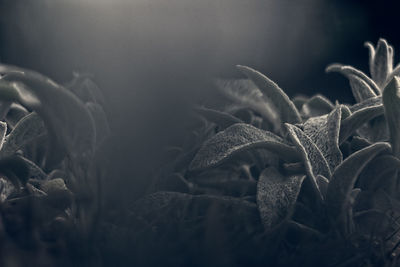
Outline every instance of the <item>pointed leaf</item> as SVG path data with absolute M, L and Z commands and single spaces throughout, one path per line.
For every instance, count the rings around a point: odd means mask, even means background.
M 271 102 L 274 108 L 277 112 L 281 123 L 301 123 L 301 117 L 294 104 L 279 86 L 264 75 L 257 71 L 251 68 L 244 66 L 237 65 L 237 68 L 249 78 L 261 91 Z
M 19 121 L 15 127 L 7 137 L 3 147 L 0 152 L 0 157 L 5 157 L 13 155 L 16 151 L 20 149 L 37 138 L 46 134 L 46 130 L 44 126 L 43 121 L 39 116 L 39 115 L 33 112 L 23 118 Z
M 394 155 L 399 158 L 400 156 L 400 120 L 399 122 L 400 114 L 400 77 L 395 76 L 389 84 L 385 88 L 383 92 L 383 100 L 385 116 L 389 131 L 390 135 L 390 141 Z
M 305 179 L 305 175 L 292 176 L 286 177 L 282 175 L 274 168 L 267 168 L 261 173 L 257 187 L 257 202 L 261 218 L 265 228 L 267 231 L 272 229 L 291 217 L 293 213 L 294 207 L 304 179 Z
M 201 108 L 196 108 L 196 111 L 208 120 L 218 125 L 221 130 L 223 130 L 234 124 L 238 123 L 242 123 L 244 122 L 228 113 L 227 113 L 216 110 L 200 107 Z
M 353 75 L 348 75 L 348 77 L 352 91 L 353 95 L 355 99 L 358 103 L 370 98 L 376 97 L 377 96 L 368 84 L 362 79 L 357 76 Z
M 392 65 L 390 66 L 393 62 L 389 59 L 390 55 L 389 48 L 387 41 L 381 38 L 378 42 L 375 52 L 373 63 L 371 67 L 372 73 L 371 71 L 371 76 L 372 78 L 376 83 L 379 87 L 383 87 L 385 83 L 389 73 L 392 71 Z
M 322 201 L 323 198 L 318 186 L 316 179 L 316 175 L 320 174 L 326 177 L 330 177 L 331 173 L 329 167 L 329 166 L 321 152 L 318 148 L 306 134 L 296 126 L 288 124 L 285 124 L 292 142 L 296 145 L 302 156 L 304 165 L 309 179 L 308 180 L 311 187 L 318 199 Z
M 338 145 L 340 127 L 341 117 L 341 109 L 338 105 L 332 112 L 327 115 L 317 117 L 313 117 L 309 119 L 303 124 L 303 128 L 304 132 L 314 143 L 319 149 L 322 153 L 326 160 L 329 166 L 331 171 L 342 162 L 342 154 L 339 148 L 339 143 Z
M 382 105 L 382 96 L 378 96 L 371 98 L 367 99 L 362 102 L 356 104 L 349 107 L 351 112 L 353 113 L 361 109 L 368 107 L 370 107 Z
M 379 142 L 354 153 L 344 160 L 342 164 L 336 169 L 330 180 L 326 197 L 326 205 L 327 205 L 329 214 L 333 222 L 341 229 L 342 233 L 348 232 L 347 223 L 351 218 L 347 218 L 346 210 L 349 203 L 352 190 L 359 175 L 368 163 L 380 153 L 386 151 L 390 151 L 390 144 Z
M 349 117 L 345 119 L 341 122 L 339 138 L 339 144 L 341 144 L 359 128 L 367 122 L 378 116 L 382 115 L 383 111 L 383 107 L 382 105 L 378 105 L 376 106 L 366 107 L 358 110 L 350 115 Z
M 233 101 L 251 109 L 257 112 L 265 119 L 273 124 L 275 128 L 279 128 L 278 122 L 279 118 L 277 112 L 273 109 L 269 100 L 265 98 L 263 94 L 260 90 L 251 80 L 245 79 L 241 79 L 237 80 L 217 80 L 216 83 L 218 89 L 227 97 Z
M 326 68 L 326 72 L 339 72 L 345 76 L 349 79 L 350 79 L 350 75 L 353 75 L 363 80 L 373 91 L 376 95 L 380 95 L 381 93 L 379 88 L 375 82 L 364 73 L 362 71 L 358 70 L 351 66 L 347 66 L 340 64 L 331 64 Z
M 247 124 L 240 123 L 231 126 L 225 130 L 218 133 L 204 143 L 190 164 L 189 169 L 193 171 L 207 168 L 215 166 L 242 152 L 255 148 L 263 148 L 280 155 L 281 158 L 288 161 L 294 161 L 299 158 L 299 154 L 297 153 L 296 149 L 286 144 L 282 138 L 270 132 L 262 130 Z

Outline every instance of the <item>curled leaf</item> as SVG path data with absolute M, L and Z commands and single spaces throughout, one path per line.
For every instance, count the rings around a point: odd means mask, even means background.
M 385 116 L 390 135 L 390 144 L 391 142 L 393 152 L 396 157 L 400 157 L 400 120 L 399 122 L 400 114 L 400 77 L 394 77 L 390 82 L 384 89 L 382 98 L 384 107 Z
M 353 113 L 347 118 L 345 119 L 341 122 L 339 138 L 339 144 L 341 144 L 352 134 L 359 128 L 367 122 L 383 114 L 383 106 L 381 105 L 375 105 L 377 106 L 372 106 L 363 108 L 358 110 Z
M 352 91 L 353 95 L 355 99 L 358 103 L 370 98 L 376 97 L 377 96 L 371 88 L 364 80 L 357 76 L 353 75 L 348 75 L 348 77 Z
M 277 112 L 281 123 L 292 123 L 292 124 L 302 122 L 301 117 L 294 104 L 279 86 L 264 75 L 257 71 L 251 68 L 246 66 L 242 66 L 238 65 L 237 68 L 246 75 L 249 79 L 253 81 L 256 86 L 260 89 L 263 95 L 269 99 L 272 105 Z
M 386 151 L 390 151 L 390 145 L 383 142 L 378 142 L 352 154 L 344 160 L 342 164 L 337 167 L 330 180 L 326 196 L 326 204 L 328 208 L 329 215 L 334 223 L 340 228 L 342 233 L 348 233 L 349 218 L 346 211 L 349 204 L 352 190 L 359 175 L 368 163 L 380 153 Z
M 331 64 L 326 68 L 326 72 L 338 72 L 342 74 L 348 78 L 350 80 L 353 76 L 358 78 L 365 82 L 372 90 L 376 95 L 380 95 L 381 93 L 379 88 L 375 82 L 364 73 L 361 71 L 351 66 L 347 66 L 340 64 Z
M 192 161 L 189 166 L 189 170 L 199 170 L 215 166 L 229 159 L 234 155 L 255 148 L 263 148 L 280 155 L 281 158 L 287 161 L 294 161 L 299 158 L 299 154 L 297 153 L 296 149 L 290 146 L 280 137 L 270 132 L 262 130 L 247 124 L 239 123 L 231 126 L 225 130 L 216 134 L 205 142 L 204 143 Z
M 267 168 L 261 173 L 257 187 L 257 203 L 262 221 L 267 231 L 272 229 L 291 217 L 304 179 L 305 179 L 305 175 L 290 176 L 286 177 L 282 175 L 274 168 Z

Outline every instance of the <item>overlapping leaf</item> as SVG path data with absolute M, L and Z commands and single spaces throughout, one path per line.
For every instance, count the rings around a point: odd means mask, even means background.
M 190 164 L 189 169 L 194 171 L 215 166 L 231 158 L 232 156 L 252 148 L 264 148 L 277 154 L 279 154 L 282 159 L 289 161 L 294 161 L 299 158 L 299 154 L 297 153 L 296 149 L 290 146 L 280 137 L 270 132 L 262 130 L 248 124 L 238 123 L 217 134 L 206 141 L 202 146 Z
M 342 154 L 339 148 L 339 136 L 341 117 L 341 109 L 338 105 L 332 112 L 327 115 L 317 117 L 313 117 L 309 119 L 303 124 L 303 128 L 304 132 L 313 142 L 319 149 L 326 160 L 328 164 L 331 171 L 342 162 Z
M 331 64 L 326 68 L 326 72 L 338 72 L 342 74 L 348 78 L 349 80 L 357 78 L 363 81 L 371 90 L 375 95 L 380 95 L 381 93 L 379 88 L 374 81 L 361 71 L 351 66 L 347 66 L 340 64 Z M 362 92 L 364 93 L 359 92 L 361 96 L 362 95 L 365 96 L 371 93 L 369 92 Z
M 374 144 L 354 153 L 344 160 L 342 164 L 336 169 L 330 180 L 326 197 L 326 203 L 329 214 L 335 225 L 344 233 L 348 233 L 349 229 L 347 229 L 348 221 L 352 219 L 347 217 L 346 209 L 348 208 L 349 203 L 352 190 L 359 175 L 364 168 L 375 156 L 384 151 L 390 151 L 390 145 L 382 142 L 378 142 Z
M 305 175 L 289 176 L 286 177 L 281 174 L 274 168 L 266 168 L 261 174 L 257 186 L 257 203 L 261 218 L 265 228 L 267 231 L 272 229 L 282 223 L 292 215 L 294 207 L 304 179 L 305 179 Z
M 396 157 L 400 157 L 400 120 L 399 122 L 400 116 L 400 78 L 395 76 L 385 88 L 383 92 L 383 98 L 382 96 L 383 101 L 385 116 L 390 135 L 390 144 L 391 142 L 393 152 Z
M 321 95 L 315 95 L 308 100 L 303 104 L 301 109 L 301 113 L 303 117 L 308 118 L 312 117 L 319 116 L 330 113 L 335 107 L 334 106 L 328 99 Z
M 301 153 L 303 160 L 304 165 L 306 169 L 308 177 L 310 178 L 311 185 L 313 189 L 317 195 L 322 201 L 322 196 L 316 181 L 316 176 L 320 174 L 326 177 L 331 177 L 331 172 L 328 164 L 322 153 L 312 140 L 305 134 L 302 130 L 295 126 L 290 124 L 285 124 L 288 130 L 289 136 L 298 149 Z
M 365 44 L 368 49 L 370 54 L 369 57 L 369 61 L 370 73 L 372 78 L 381 89 L 385 85 L 387 78 L 393 69 L 393 47 L 389 45 L 385 39 L 380 38 L 377 45 L 376 50 L 370 42 L 366 42 Z
M 239 70 L 245 74 L 249 79 L 253 81 L 256 86 L 261 90 L 262 94 L 270 100 L 272 105 L 274 109 L 278 114 L 281 123 L 292 123 L 292 124 L 301 122 L 301 117 L 294 104 L 279 86 L 264 75 L 257 71 L 251 68 L 244 66 L 237 66 Z
M 5 100 L 18 102 L 27 107 L 34 110 L 41 116 L 45 123 L 51 136 L 56 143 L 62 144 L 64 148 L 72 157 L 79 158 L 84 158 L 90 156 L 94 150 L 95 143 L 96 139 L 94 122 L 89 111 L 82 102 L 72 93 L 48 78 L 38 73 L 28 70 L 16 69 L 12 67 L 1 64 L 1 73 L 6 75 L 2 77 L 0 87 L 0 98 Z

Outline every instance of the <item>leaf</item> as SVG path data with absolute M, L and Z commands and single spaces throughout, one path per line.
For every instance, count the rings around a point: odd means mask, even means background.
M 248 124 L 238 123 L 217 134 L 206 141 L 199 150 L 189 166 L 189 170 L 193 171 L 213 167 L 231 158 L 232 156 L 250 149 L 259 148 L 263 148 L 280 155 L 281 158 L 287 161 L 295 161 L 300 156 L 295 149 L 284 142 L 284 140 L 278 136 L 270 132 L 262 130 Z
M 289 136 L 301 153 L 303 160 L 304 165 L 312 188 L 319 199 L 322 200 L 322 196 L 316 181 L 316 175 L 320 174 L 326 177 L 330 177 L 331 173 L 329 167 L 329 166 L 320 150 L 304 132 L 294 125 L 286 124 L 288 130 Z
M 352 190 L 359 175 L 368 163 L 380 153 L 386 151 L 390 151 L 390 145 L 383 142 L 378 142 L 352 154 L 347 158 L 335 170 L 330 181 L 328 188 L 325 202 L 328 208 L 329 215 L 333 223 L 337 225 L 342 233 L 348 233 L 349 229 L 347 229 L 348 222 L 352 219 L 347 217 L 346 210 L 350 200 Z
M 277 123 L 278 115 L 272 107 L 270 101 L 264 97 L 263 93 L 260 90 L 251 80 L 245 79 L 240 79 L 238 80 L 217 80 L 216 83 L 217 87 L 224 95 L 230 99 L 235 102 L 243 105 L 257 112 L 266 120 L 272 123 L 276 129 L 280 127 Z
M 329 184 L 329 180 L 325 177 L 321 175 L 317 175 L 316 177 L 316 181 L 323 197 L 325 197 L 327 192 L 327 189 Z
M 15 186 L 9 180 L 2 177 L 0 177 L 0 203 L 1 203 L 7 199 L 15 190 Z
M 293 213 L 294 207 L 304 179 L 305 179 L 305 175 L 291 176 L 287 177 L 283 176 L 274 168 L 266 168 L 261 174 L 257 186 L 257 203 L 262 221 L 266 230 L 268 231 L 274 228 L 286 220 L 290 218 Z
M 371 76 L 378 86 L 383 87 L 390 72 L 392 72 L 393 64 L 393 54 L 389 51 L 390 49 L 388 44 L 386 40 L 380 38 L 374 53 L 371 53 L 371 48 L 369 45 L 370 51 L 370 60 L 372 56 L 372 60 L 370 62 L 370 68 Z
M 17 156 L 18 160 L 22 162 L 28 168 L 29 174 L 29 178 L 32 179 L 40 180 L 44 180 L 47 178 L 47 174 L 38 166 L 33 162 L 30 160 L 26 158 L 21 156 Z
M 382 99 L 383 99 L 384 110 L 385 116 L 389 131 L 390 135 L 390 142 L 392 146 L 393 153 L 396 157 L 400 158 L 400 120 L 399 122 L 400 114 L 400 78 L 395 76 L 389 84 L 384 88 L 383 95 Z
M 331 112 L 335 107 L 328 99 L 321 95 L 316 95 L 312 97 L 302 105 L 301 111 L 305 118 L 320 116 Z
M 339 138 L 339 144 L 341 144 L 359 128 L 364 124 L 369 121 L 378 116 L 382 115 L 383 111 L 383 107 L 382 105 L 378 105 L 376 106 L 372 106 L 363 108 L 358 110 L 353 113 L 347 118 L 345 119 L 341 122 Z
M 338 105 L 332 112 L 327 115 L 317 117 L 313 117 L 307 120 L 303 125 L 303 129 L 304 133 L 308 136 L 319 149 L 329 165 L 330 171 L 332 171 L 341 163 L 342 159 L 342 154 L 339 148 L 339 136 L 341 117 L 341 109 Z
M 1 84 L 8 83 L 4 86 L 0 86 L 0 98 L 7 100 L 16 101 L 28 108 L 36 111 L 43 119 L 54 142 L 62 145 L 62 146 L 72 158 L 85 159 L 92 156 L 94 150 L 96 139 L 94 122 L 89 111 L 85 106 L 83 102 L 72 93 L 45 76 L 30 70 L 16 71 L 13 67 L 5 65 L 0 65 L 2 72 L 5 76 L 1 80 Z M 56 153 L 60 154 L 60 150 Z
M 374 81 L 361 71 L 351 66 L 347 66 L 340 64 L 331 64 L 326 68 L 326 72 L 338 72 L 342 74 L 348 78 L 350 81 L 351 77 L 349 76 L 353 75 L 364 81 L 372 90 L 376 95 L 380 95 L 381 93 L 379 88 Z
M 33 112 L 23 118 L 17 123 L 15 127 L 7 137 L 3 147 L 0 151 L 0 157 L 7 157 L 13 155 L 17 151 L 37 138 L 46 134 L 46 130 L 44 126 L 43 121 L 39 116 L 39 115 Z
M 370 98 L 363 101 L 359 103 L 353 105 L 349 107 L 351 112 L 353 113 L 364 108 L 369 107 L 378 106 L 382 104 L 382 96 L 375 96 L 377 97 Z
M 195 109 L 197 110 L 196 111 L 208 120 L 214 123 L 219 126 L 220 129 L 223 130 L 234 124 L 239 123 L 244 123 L 241 120 L 233 116 L 228 113 L 223 112 L 211 109 L 200 107 Z
M 294 104 L 279 86 L 275 83 L 259 72 L 251 68 L 244 66 L 237 65 L 237 68 L 243 73 L 251 80 L 253 81 L 256 86 L 260 89 L 263 95 L 269 99 L 274 109 L 278 114 L 281 123 L 301 123 L 301 117 Z
M 368 84 L 362 79 L 357 76 L 353 75 L 348 75 L 348 77 L 352 91 L 353 95 L 355 99 L 358 103 L 370 98 L 376 97 L 377 96 Z

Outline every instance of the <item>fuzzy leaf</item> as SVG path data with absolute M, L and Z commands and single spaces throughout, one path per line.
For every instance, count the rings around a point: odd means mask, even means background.
M 349 80 L 351 79 L 351 75 L 353 75 L 364 81 L 372 90 L 376 95 L 380 95 L 381 93 L 379 88 L 374 81 L 370 78 L 364 73 L 362 71 L 358 70 L 351 66 L 347 66 L 340 64 L 331 64 L 326 68 L 326 72 L 338 72 L 342 74 L 348 78 Z
M 232 156 L 250 149 L 259 148 L 263 148 L 280 155 L 281 158 L 288 161 L 294 161 L 299 158 L 299 155 L 295 149 L 284 142 L 284 140 L 278 136 L 270 132 L 262 130 L 250 125 L 240 123 L 231 126 L 225 130 L 216 134 L 205 142 L 204 143 L 190 164 L 189 169 L 193 171 L 212 167 L 222 163 L 232 157 Z
M 313 142 L 319 149 L 325 158 L 329 166 L 331 171 L 342 162 L 342 154 L 339 148 L 339 143 L 338 145 L 341 117 L 341 109 L 338 105 L 332 112 L 327 115 L 317 117 L 313 117 L 309 119 L 303 124 L 303 128 L 304 132 Z
M 242 105 L 251 109 L 257 112 L 265 119 L 273 124 L 276 129 L 280 126 L 277 123 L 278 115 L 269 102 L 260 90 L 251 80 L 245 79 L 240 79 L 238 80 L 217 80 L 216 83 L 218 89 L 227 97 L 231 100 Z
M 301 123 L 301 117 L 294 104 L 279 86 L 264 75 L 257 71 L 251 68 L 244 66 L 237 65 L 237 68 L 243 73 L 251 80 L 253 81 L 256 86 L 260 89 L 264 96 L 270 100 L 272 105 L 277 112 L 281 123 Z
M 242 123 L 244 122 L 228 113 L 202 107 L 200 108 L 196 108 L 196 111 L 208 120 L 218 125 L 221 130 L 223 130 L 234 124 L 238 123 Z
M 39 116 L 39 115 L 33 112 L 23 118 L 17 123 L 15 127 L 7 137 L 3 147 L 0 152 L 0 157 L 5 157 L 10 156 L 23 147 L 27 144 L 41 136 L 46 135 L 46 130 L 44 126 L 43 121 Z
M 348 75 L 348 77 L 352 91 L 353 95 L 355 99 L 358 103 L 370 98 L 376 97 L 377 96 L 371 88 L 364 80 L 357 76 L 353 75 Z
M 400 77 L 395 76 L 392 80 L 384 89 L 382 98 L 383 100 L 385 116 L 389 131 L 390 135 L 390 141 L 394 155 L 399 158 L 400 156 L 400 120 L 399 122 L 400 114 Z
M 302 115 L 307 118 L 312 117 L 319 116 L 330 113 L 335 107 L 328 99 L 321 95 L 315 95 L 303 104 L 301 109 Z
M 349 107 L 351 112 L 353 113 L 364 108 L 369 107 L 377 106 L 382 105 L 382 96 L 378 96 L 371 98 L 367 99 L 362 102 L 356 104 Z
M 341 144 L 352 134 L 359 128 L 364 124 L 369 121 L 378 116 L 382 115 L 383 111 L 383 106 L 381 105 L 375 105 L 377 106 L 372 106 L 363 108 L 358 110 L 353 113 L 347 118 L 345 119 L 341 122 L 339 138 L 339 144 Z
M 15 71 L 15 67 L 4 65 L 0 65 L 1 73 L 6 75 L 1 78 L 2 83 L 8 83 L 7 86 L 0 86 L 0 98 L 8 100 L 16 101 L 25 106 L 36 111 L 43 119 L 54 142 L 62 146 L 71 157 L 82 159 L 90 157 L 93 153 L 96 141 L 94 121 L 89 111 L 85 106 L 83 102 L 71 92 L 56 83 L 50 79 L 38 73 L 28 70 L 21 70 Z M 56 154 L 60 154 L 59 150 Z
M 0 151 L 2 151 L 4 142 L 5 141 L 5 137 L 7 130 L 7 124 L 4 122 L 0 121 Z
M 370 66 L 371 76 L 378 86 L 383 87 L 389 74 L 392 70 L 393 64 L 393 55 L 391 55 L 387 41 L 381 38 L 379 40 L 373 56 L 373 59 Z
M 330 178 L 331 174 L 329 166 L 321 152 L 318 148 L 306 134 L 296 126 L 288 124 L 285 124 L 287 128 L 289 136 L 298 149 L 301 153 L 304 165 L 309 179 L 308 180 L 311 187 L 318 199 L 322 201 L 323 198 L 315 177 L 319 174 Z
M 287 219 L 289 219 L 292 214 L 303 180 L 305 179 L 305 175 L 292 176 L 286 177 L 282 175 L 274 168 L 266 168 L 261 174 L 257 186 L 257 202 L 261 218 L 265 228 L 267 231 L 272 229 Z
M 346 233 L 350 230 L 346 228 L 350 219 L 347 216 L 346 210 L 348 206 L 353 188 L 358 177 L 361 172 L 370 161 L 380 153 L 384 151 L 390 151 L 390 144 L 379 142 L 354 153 L 344 160 L 342 164 L 338 166 L 333 174 L 328 187 L 326 198 L 326 205 L 327 205 L 329 214 L 333 222 L 341 229 L 342 233 Z

